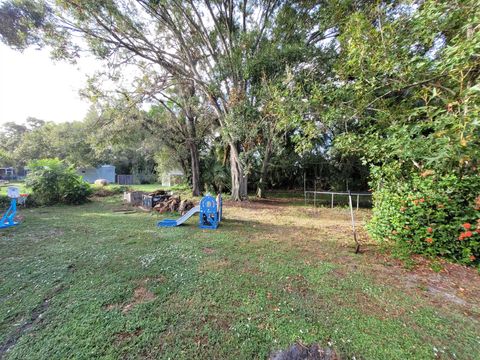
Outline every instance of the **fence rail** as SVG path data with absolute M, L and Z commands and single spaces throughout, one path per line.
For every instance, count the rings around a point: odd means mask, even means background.
M 335 195 L 348 196 L 349 196 L 350 192 L 345 192 L 323 191 L 304 191 L 305 205 L 307 204 L 307 194 L 313 194 L 313 198 L 314 206 L 315 208 L 317 205 L 317 195 L 330 195 L 331 197 L 331 206 L 333 209 L 334 205 L 334 199 Z M 351 194 L 352 198 L 356 196 L 356 206 L 357 210 L 359 209 L 360 199 L 361 196 L 371 197 L 372 195 L 371 193 L 365 192 L 352 192 Z

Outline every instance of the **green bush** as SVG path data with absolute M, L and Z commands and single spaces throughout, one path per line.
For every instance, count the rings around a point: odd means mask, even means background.
M 5 195 L 0 195 L 0 214 L 3 214 L 4 210 L 8 208 L 10 205 L 11 199 Z
M 31 188 L 33 196 L 39 204 L 50 205 L 59 203 L 70 204 L 81 204 L 87 201 L 92 192 L 90 185 L 84 181 L 77 173 L 73 167 L 68 165 L 57 159 L 45 159 L 28 164 L 30 171 L 27 177 L 26 182 L 27 187 Z
M 0 214 L 1 214 L 10 206 L 11 200 L 8 196 L 4 195 L 0 195 Z M 30 195 L 29 195 L 26 200 L 26 207 L 29 208 L 38 206 L 37 202 L 34 196 Z
M 425 171 L 421 174 L 414 174 L 409 181 L 397 181 L 393 178 L 389 181 L 380 182 L 378 178 L 374 182 L 381 185 L 374 195 L 373 217 L 368 226 L 370 234 L 374 239 L 394 242 L 403 253 L 445 257 L 466 264 L 478 263 L 480 256 L 480 183 L 475 175 L 458 176 L 453 174 L 437 176 L 431 171 Z

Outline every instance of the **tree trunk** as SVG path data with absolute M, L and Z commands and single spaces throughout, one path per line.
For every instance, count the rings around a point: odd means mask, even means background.
M 200 186 L 200 173 L 199 156 L 197 147 L 195 143 L 190 141 L 189 145 L 189 149 L 191 158 L 191 163 L 192 185 L 192 196 L 199 196 L 201 195 Z
M 189 165 L 187 163 L 184 159 L 180 158 L 179 160 L 180 164 L 181 167 L 183 172 L 185 173 L 183 174 L 188 174 Z
M 189 114 L 188 110 L 186 118 L 188 135 L 187 144 L 190 154 L 191 162 L 192 190 L 192 196 L 201 196 L 200 183 L 200 172 L 199 157 L 199 153 L 196 141 L 195 117 Z
M 269 163 L 271 155 L 271 151 L 272 147 L 271 145 L 271 141 L 269 141 L 266 146 L 265 151 L 264 157 L 262 165 L 260 177 L 259 181 L 257 185 L 257 189 L 256 196 L 259 198 L 264 198 L 265 196 L 265 189 L 267 177 Z
M 247 178 L 244 172 L 243 166 L 240 161 L 238 149 L 236 144 L 230 143 L 230 155 L 231 177 L 232 184 L 231 195 L 233 201 L 239 201 L 246 200 L 248 196 L 247 191 Z

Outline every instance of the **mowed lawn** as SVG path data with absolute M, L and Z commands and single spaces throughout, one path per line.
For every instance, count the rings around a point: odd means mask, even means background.
M 286 199 L 239 204 L 226 203 L 224 211 L 225 219 L 217 231 L 197 229 L 197 216 L 180 228 L 159 229 L 154 225 L 161 216 L 140 211 L 134 213 L 122 210 L 121 196 L 95 200 L 83 206 L 61 206 L 21 210 L 24 224 L 14 229 L 0 231 L 0 358 L 13 359 L 120 358 L 177 359 L 266 359 L 271 352 L 298 342 L 304 344 L 318 343 L 331 347 L 344 359 L 479 359 L 480 355 L 479 275 L 475 270 L 453 265 L 445 265 L 445 270 L 436 274 L 425 265 L 410 271 L 372 245 L 366 245 L 364 254 L 354 255 L 347 209 L 322 209 L 316 212 Z M 360 219 L 369 216 L 366 210 L 357 214 Z

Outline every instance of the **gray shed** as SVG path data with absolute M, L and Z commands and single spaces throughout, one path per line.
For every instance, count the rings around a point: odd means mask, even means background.
M 86 182 L 93 183 L 98 179 L 106 179 L 110 183 L 115 183 L 116 179 L 115 166 L 111 165 L 102 165 L 96 168 L 92 167 L 82 168 L 77 171 L 83 178 Z

